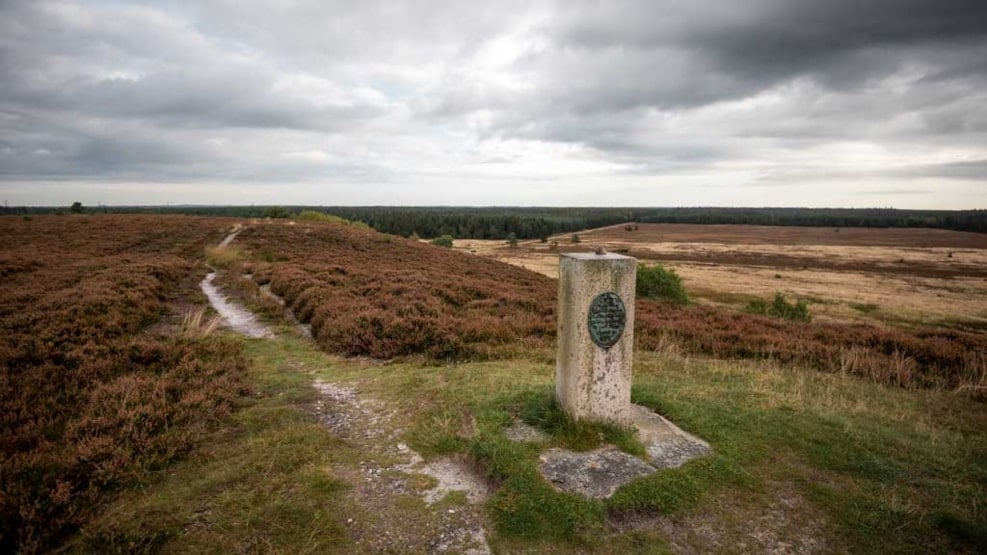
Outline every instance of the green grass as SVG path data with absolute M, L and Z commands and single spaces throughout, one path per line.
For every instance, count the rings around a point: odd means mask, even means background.
M 70 545 L 72 552 L 151 552 L 166 547 L 168 551 L 183 552 L 281 551 L 286 552 L 344 550 L 350 543 L 343 524 L 345 503 L 341 496 L 350 486 L 335 476 L 332 468 L 337 462 L 358 456 L 296 406 L 313 398 L 309 377 L 293 368 L 293 356 L 267 352 L 269 345 L 260 340 L 243 340 L 247 353 L 254 362 L 255 400 L 240 409 L 225 430 L 206 441 L 206 446 L 189 459 L 168 469 L 147 491 L 123 491 L 107 511 L 84 529 Z
M 576 421 L 570 418 L 555 401 L 552 388 L 544 388 L 533 395 L 528 395 L 521 416 L 524 422 L 534 426 L 549 434 L 559 446 L 576 451 L 586 451 L 594 449 L 606 443 L 614 444 L 625 452 L 642 457 L 646 456 L 644 447 L 636 437 L 636 431 L 632 428 L 599 422 L 584 421 Z
M 310 384 L 316 377 L 339 384 L 359 384 L 360 393 L 393 409 L 405 428 L 401 437 L 427 458 L 450 455 L 470 460 L 497 488 L 485 505 L 492 547 L 507 551 L 664 552 L 671 543 L 693 551 L 763 549 L 756 538 L 774 537 L 797 547 L 811 541 L 820 550 L 862 552 L 984 551 L 987 468 L 987 411 L 982 403 L 946 391 L 902 391 L 841 376 L 743 363 L 637 354 L 633 401 L 652 408 L 713 445 L 712 455 L 631 482 L 607 501 L 590 501 L 554 490 L 537 472 L 539 451 L 554 446 L 588 450 L 608 441 L 636 454 L 642 449 L 627 429 L 568 421 L 551 399 L 554 369 L 542 353 L 512 360 L 440 366 L 411 362 L 388 364 L 328 357 L 302 339 L 288 337 L 270 341 L 243 340 L 254 367 L 258 398 L 239 412 L 229 428 L 189 461 L 174 467 L 146 491 L 121 492 L 120 500 L 77 539 L 78 550 L 199 550 L 345 551 L 353 545 L 344 518 L 361 510 L 351 499 L 346 469 L 368 455 L 331 436 L 305 409 L 315 394 Z M 550 434 L 543 444 L 510 442 L 503 433 L 515 418 L 524 420 Z M 410 499 L 403 502 L 409 518 L 419 518 L 420 504 Z M 648 526 L 625 526 L 641 519 Z
M 489 505 L 499 541 L 514 548 L 553 545 L 560 540 L 580 549 L 600 548 L 617 539 L 605 530 L 610 519 L 626 514 L 644 513 L 688 517 L 700 515 L 739 520 L 731 511 L 742 504 L 753 522 L 759 509 L 777 499 L 781 488 L 805 502 L 792 518 L 822 518 L 828 543 L 864 551 L 973 548 L 983 535 L 987 415 L 982 404 L 943 391 L 908 392 L 867 383 L 848 377 L 716 361 L 673 359 L 639 353 L 633 399 L 650 407 L 713 444 L 714 455 L 630 483 L 605 503 L 582 501 L 549 489 L 536 475 L 538 446 L 511 444 L 501 432 L 517 416 L 551 434 L 548 444 L 588 450 L 603 440 L 621 444 L 621 431 L 569 425 L 550 400 L 552 366 L 524 360 L 440 367 L 392 365 L 361 370 L 377 387 L 376 395 L 419 407 L 409 435 L 414 446 L 427 454 L 466 453 L 502 487 Z M 635 535 L 622 532 L 620 542 Z

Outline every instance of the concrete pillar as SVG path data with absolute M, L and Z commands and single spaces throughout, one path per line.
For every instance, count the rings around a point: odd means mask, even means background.
M 634 307 L 637 260 L 631 257 L 614 254 L 575 253 L 560 255 L 557 340 L 556 396 L 563 409 L 572 418 L 604 421 L 627 425 L 632 419 L 630 396 L 632 373 Z

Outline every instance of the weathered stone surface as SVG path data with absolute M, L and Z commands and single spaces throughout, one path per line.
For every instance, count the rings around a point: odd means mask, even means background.
M 560 255 L 560 267 L 556 383 L 556 396 L 564 410 L 573 418 L 613 422 L 627 425 L 631 421 L 630 398 L 631 371 L 633 348 L 634 301 L 636 272 L 636 259 L 616 254 L 573 253 Z M 612 293 L 620 298 L 625 311 L 625 325 L 615 342 L 610 347 L 602 347 L 593 342 L 589 328 L 589 315 L 591 302 L 604 293 Z
M 554 448 L 542 453 L 539 469 L 544 478 L 562 490 L 589 498 L 608 498 L 620 487 L 637 478 L 668 468 L 675 468 L 694 458 L 710 453 L 712 449 L 706 442 L 683 431 L 669 421 L 645 407 L 631 404 L 632 423 L 637 429 L 638 439 L 644 444 L 650 464 L 610 446 L 583 453 Z
M 540 471 L 545 478 L 561 490 L 596 499 L 608 498 L 620 487 L 635 478 L 653 473 L 656 469 L 635 456 L 627 454 L 612 446 L 607 446 L 590 452 L 576 452 L 555 448 L 549 450 L 541 455 Z
M 660 469 L 677 467 L 694 458 L 710 453 L 712 450 L 708 443 L 685 432 L 660 415 L 645 407 L 638 405 L 632 405 L 633 424 L 638 430 L 637 435 L 639 440 L 644 444 L 650 460 L 655 467 Z

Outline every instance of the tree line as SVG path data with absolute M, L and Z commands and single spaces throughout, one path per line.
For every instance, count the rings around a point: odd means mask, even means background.
M 519 239 L 546 238 L 551 235 L 629 222 L 648 223 L 733 224 L 791 226 L 906 228 L 936 228 L 987 233 L 987 210 L 906 210 L 887 208 L 848 209 L 844 208 L 740 208 L 716 207 L 632 208 L 542 207 L 448 207 L 330 206 L 107 206 L 81 208 L 85 212 L 138 213 L 170 213 L 246 217 L 291 217 L 303 211 L 314 211 L 364 223 L 381 232 L 404 236 L 416 235 L 426 238 L 448 235 L 458 238 L 487 239 L 505 239 L 512 234 Z M 71 207 L 0 207 L 0 214 L 24 214 L 78 212 L 80 205 Z

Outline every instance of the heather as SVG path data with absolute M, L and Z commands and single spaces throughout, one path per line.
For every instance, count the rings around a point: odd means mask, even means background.
M 237 346 L 187 328 L 179 334 L 166 325 L 151 327 L 171 312 L 182 312 L 199 294 L 195 286 L 206 270 L 198 261 L 206 244 L 218 239 L 228 223 L 214 219 L 149 216 L 87 216 L 38 217 L 31 220 L 0 218 L 0 272 L 5 284 L 0 290 L 0 448 L 3 459 L 0 489 L 0 548 L 30 552 L 47 548 L 88 520 L 108 492 L 145 482 L 172 461 L 184 455 L 231 410 L 244 388 L 240 376 L 245 366 Z
M 488 259 L 362 229 L 330 224 L 268 225 L 249 226 L 236 241 L 249 251 L 247 271 L 287 301 L 300 320 L 311 323 L 318 343 L 329 352 L 386 359 L 413 354 L 452 360 L 501 358 L 534 351 L 551 355 L 555 332 L 556 282 L 542 275 Z M 828 321 L 806 322 L 784 320 L 705 305 L 680 305 L 640 298 L 637 303 L 635 336 L 638 348 L 657 351 L 673 348 L 682 352 L 723 358 L 772 360 L 832 372 L 841 372 L 904 387 L 968 387 L 977 392 L 985 382 L 987 339 L 983 334 L 930 328 L 905 329 Z

